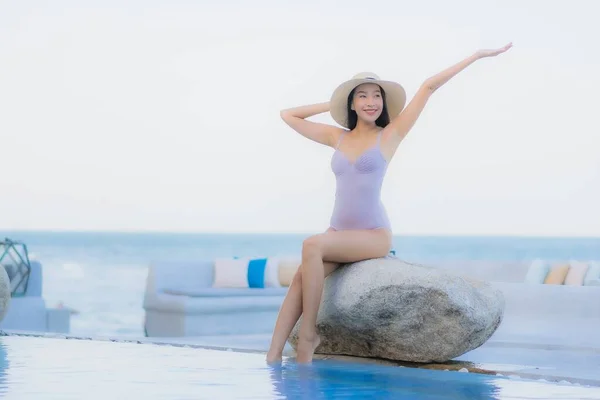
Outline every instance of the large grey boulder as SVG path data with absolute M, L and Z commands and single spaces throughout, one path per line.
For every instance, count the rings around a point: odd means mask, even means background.
M 317 321 L 317 330 L 321 338 L 321 343 L 314 353 L 356 356 L 414 362 L 446 362 L 480 346 L 488 340 L 503 320 L 504 300 L 502 293 L 485 282 L 470 279 L 436 268 L 407 263 L 395 258 L 386 257 L 349 264 L 340 268 L 326 278 Z M 288 341 L 296 351 L 298 332 L 302 319 L 300 319 L 292 331 Z
M 11 299 L 11 289 L 10 280 L 4 266 L 0 265 L 0 322 L 2 321 L 8 311 Z

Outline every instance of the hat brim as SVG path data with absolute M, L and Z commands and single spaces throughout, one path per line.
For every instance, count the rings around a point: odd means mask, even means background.
M 362 78 L 360 79 L 352 79 L 342 83 L 333 91 L 330 101 L 330 113 L 335 122 L 344 127 L 349 128 L 347 109 L 348 95 L 358 86 L 365 83 L 371 83 L 379 85 L 385 91 L 386 104 L 390 120 L 400 114 L 406 103 L 406 93 L 403 87 L 399 83 L 385 80 Z

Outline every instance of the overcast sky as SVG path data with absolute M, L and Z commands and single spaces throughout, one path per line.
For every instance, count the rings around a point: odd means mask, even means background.
M 410 98 L 423 80 L 482 48 L 500 47 L 512 40 L 514 46 L 507 54 L 477 62 L 436 92 L 390 165 L 382 196 L 396 234 L 600 235 L 600 73 L 599 28 L 595 21 L 600 7 L 593 1 L 493 1 L 359 2 L 297 1 L 288 5 L 280 1 L 226 2 L 172 1 L 11 1 L 0 3 L 0 180 L 0 230 L 24 229 L 241 232 L 313 232 L 327 229 L 333 204 L 335 183 L 329 164 L 332 150 L 302 138 L 279 119 L 280 108 L 326 101 L 337 84 L 364 69 L 403 83 Z M 334 123 L 328 114 L 315 120 Z

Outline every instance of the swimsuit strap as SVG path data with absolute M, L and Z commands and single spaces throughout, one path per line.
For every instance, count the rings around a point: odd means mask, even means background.
M 340 145 L 342 140 L 345 135 L 346 131 L 342 132 L 338 140 L 337 144 L 335 148 L 337 150 L 339 148 L 339 144 Z
M 380 130 L 377 135 L 377 141 L 376 143 L 379 148 L 380 143 L 383 130 Z

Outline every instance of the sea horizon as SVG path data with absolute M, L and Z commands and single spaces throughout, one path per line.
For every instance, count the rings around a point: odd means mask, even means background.
M 277 235 L 298 236 L 304 235 L 308 236 L 324 232 L 319 230 L 313 231 L 250 231 L 186 230 L 144 230 L 134 229 L 130 230 L 122 229 L 23 229 L 4 229 L 0 228 L 0 236 L 6 236 L 9 234 L 101 234 L 114 235 L 118 234 L 133 235 L 195 235 L 202 236 L 209 235 L 232 236 L 238 235 L 269 236 Z M 527 239 L 553 239 L 600 240 L 600 235 L 596 236 L 591 235 L 547 234 L 507 233 L 445 233 L 441 232 L 421 233 L 402 232 L 402 233 L 393 232 L 394 237 L 450 238 L 450 237 L 463 238 L 509 238 L 516 239 L 520 238 Z
M 26 245 L 30 260 L 40 261 L 43 269 L 43 297 L 50 307 L 63 304 L 81 312 L 72 319 L 71 332 L 75 334 L 137 336 L 143 334 L 143 300 L 148 268 L 152 264 L 164 262 L 193 262 L 224 257 L 300 257 L 304 238 L 310 234 L 297 232 L 230 232 L 203 232 L 78 230 L 0 230 L 0 242 L 6 238 Z M 487 263 L 508 262 L 530 262 L 537 258 L 561 262 L 572 260 L 600 260 L 600 238 L 559 237 L 458 235 L 418 235 L 394 234 L 392 247 L 397 257 L 405 261 L 429 264 L 439 262 L 481 262 L 483 268 Z

